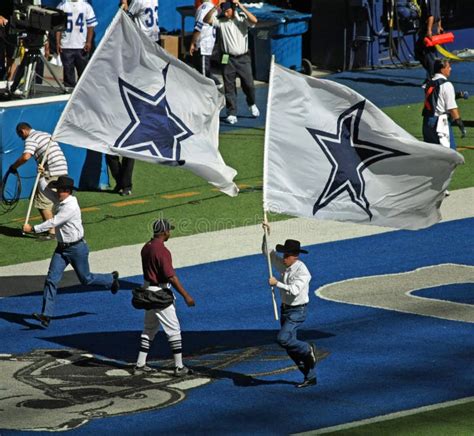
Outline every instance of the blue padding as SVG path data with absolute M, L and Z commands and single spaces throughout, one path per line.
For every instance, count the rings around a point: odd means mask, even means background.
M 5 108 L 0 108 L 0 178 L 4 175 L 12 163 L 23 153 L 24 143 L 16 134 L 15 126 L 20 122 L 28 122 L 34 129 L 52 133 L 66 103 L 64 101 L 41 104 L 35 104 Z M 60 144 L 68 163 L 69 174 L 74 180 L 77 187 L 85 189 L 105 188 L 108 184 L 108 176 L 104 158 L 98 153 L 64 144 Z M 28 198 L 31 194 L 37 172 L 37 167 L 33 158 L 19 168 L 19 173 L 21 177 L 22 187 L 21 198 Z

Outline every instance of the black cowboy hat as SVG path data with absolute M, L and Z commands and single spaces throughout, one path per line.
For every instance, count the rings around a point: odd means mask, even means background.
M 67 176 L 59 176 L 58 179 L 53 181 L 48 184 L 48 188 L 55 189 L 68 189 L 72 191 L 77 189 L 74 186 L 74 180 L 71 178 Z
M 280 253 L 295 254 L 303 253 L 307 254 L 309 252 L 300 248 L 300 241 L 289 239 L 287 239 L 284 245 L 278 244 L 276 246 L 276 251 Z

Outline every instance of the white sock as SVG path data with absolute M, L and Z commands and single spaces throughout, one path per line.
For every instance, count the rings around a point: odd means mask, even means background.
M 138 357 L 136 365 L 139 367 L 145 366 L 148 353 L 141 351 L 140 350 Z
M 184 366 L 183 363 L 182 357 L 182 353 L 177 353 L 173 355 L 174 357 L 174 359 L 175 367 L 182 368 Z

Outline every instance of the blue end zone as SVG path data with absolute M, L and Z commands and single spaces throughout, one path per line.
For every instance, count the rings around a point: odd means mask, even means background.
M 236 362 L 214 367 L 213 376 L 218 379 L 207 385 L 186 391 L 186 399 L 172 406 L 145 412 L 94 420 L 68 434 L 155 432 L 162 434 L 231 433 L 287 434 L 335 425 L 474 395 L 474 376 L 472 369 L 474 342 L 474 324 L 450 321 L 360 306 L 336 303 L 311 296 L 308 318 L 301 332 L 301 337 L 315 342 L 318 347 L 331 351 L 331 355 L 318 365 L 318 386 L 300 391 L 292 385 L 302 377 L 296 370 L 285 371 L 290 362 L 286 355 L 274 342 L 278 326 L 273 319 L 270 296 L 266 283 L 267 272 L 265 259 L 256 255 L 180 269 L 179 276 L 196 301 L 196 308 L 187 308 L 179 297 L 177 303 L 184 333 L 183 338 L 186 360 L 192 365 L 203 368 L 225 356 L 240 356 Z M 130 307 L 130 292 L 122 290 L 114 297 L 107 291 L 92 291 L 74 287 L 62 291 L 58 297 L 56 317 L 47 330 L 37 329 L 28 314 L 40 308 L 40 294 L 0 299 L 1 352 L 18 354 L 41 348 L 78 348 L 105 358 L 131 363 L 135 361 L 143 313 Z M 307 247 L 310 253 L 303 258 L 314 276 L 311 288 L 350 278 L 410 271 L 419 267 L 448 263 L 473 265 L 474 218 L 440 224 L 417 232 L 400 231 Z M 472 283 L 422 291 L 422 296 L 456 295 L 456 299 L 472 290 Z M 153 346 L 150 358 L 154 360 L 171 358 L 166 341 L 161 332 Z M 129 289 L 141 281 L 141 277 L 126 278 Z M 247 374 L 254 374 L 256 383 L 249 383 Z

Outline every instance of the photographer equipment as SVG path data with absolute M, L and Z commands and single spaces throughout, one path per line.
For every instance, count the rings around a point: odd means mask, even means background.
M 20 197 L 22 188 L 21 185 L 21 180 L 17 170 L 13 170 L 13 171 L 9 168 L 0 182 L 1 183 L 0 188 L 1 200 L 0 204 L 5 213 L 12 211 L 17 205 Z M 7 198 L 7 187 L 8 179 L 10 175 L 15 176 L 16 178 L 15 183 L 15 187 L 13 193 L 11 197 Z
M 38 5 L 38 0 L 13 0 L 13 14 L 11 18 L 11 31 L 17 35 L 17 47 L 21 46 L 25 49 L 25 53 L 19 66 L 16 71 L 11 85 L 9 89 L 10 96 L 17 94 L 24 98 L 28 98 L 33 84 L 33 80 L 36 74 L 36 67 L 39 62 L 43 62 L 60 89 L 64 92 L 68 92 L 60 81 L 53 69 L 50 67 L 41 50 L 44 44 L 46 38 L 47 32 L 65 31 L 67 23 L 67 14 L 60 10 L 52 8 L 44 8 Z M 24 84 L 21 94 L 17 90 L 20 84 Z
M 161 289 L 154 291 L 142 288 L 136 288 L 132 290 L 132 304 L 135 309 L 144 310 L 157 309 L 162 310 L 174 303 L 174 295 L 170 289 Z

